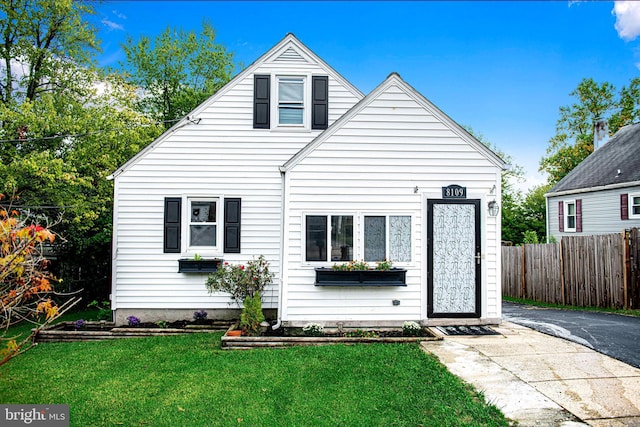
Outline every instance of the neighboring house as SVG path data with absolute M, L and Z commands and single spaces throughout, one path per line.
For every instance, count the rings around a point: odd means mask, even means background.
M 554 186 L 546 196 L 547 204 L 547 235 L 558 240 L 565 235 L 586 235 L 618 233 L 633 227 L 640 227 L 640 123 L 623 127 L 607 142 L 591 154 Z
M 220 258 L 229 263 L 241 263 L 263 254 L 268 259 L 276 281 L 263 295 L 264 309 L 285 326 L 299 326 L 314 320 L 329 326 L 341 322 L 346 326 L 397 326 L 408 319 L 430 324 L 487 324 L 501 321 L 500 215 L 488 205 L 499 207 L 503 161 L 394 73 L 366 97 L 290 33 L 228 84 L 114 173 L 114 233 L 112 305 L 118 324 L 133 314 L 145 320 L 190 318 L 195 310 L 206 309 L 212 317 L 238 316 L 225 293 L 210 295 L 205 288 L 206 273 L 179 272 L 179 264 L 197 254 L 205 258 Z M 352 260 L 364 260 L 372 265 L 389 258 L 399 270 L 389 273 L 336 278 L 321 268 Z

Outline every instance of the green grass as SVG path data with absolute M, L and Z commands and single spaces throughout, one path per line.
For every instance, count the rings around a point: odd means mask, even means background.
M 596 307 L 581 307 L 558 304 L 547 303 L 526 299 L 503 296 L 504 301 L 535 306 L 549 308 L 555 308 L 580 311 L 591 311 L 627 315 L 640 317 L 640 309 L 619 309 Z
M 247 351 L 224 351 L 220 349 L 220 334 L 193 334 L 189 335 L 91 342 L 41 344 L 0 368 L 0 403 L 70 404 L 72 426 L 124 425 L 129 426 L 185 426 L 189 425 L 254 426 L 505 426 L 509 423 L 496 408 L 486 404 L 482 396 L 450 373 L 432 356 L 423 352 L 417 344 L 380 344 L 345 346 L 297 347 L 285 349 L 259 349 Z

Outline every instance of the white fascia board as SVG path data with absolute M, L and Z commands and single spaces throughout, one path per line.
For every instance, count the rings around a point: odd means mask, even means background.
M 544 195 L 546 199 L 553 197 L 563 196 L 568 195 L 579 194 L 617 189 L 628 187 L 640 186 L 640 181 L 630 181 L 632 182 L 619 183 L 593 187 L 568 190 L 557 192 L 551 192 Z
M 361 99 L 365 96 L 360 91 L 296 38 L 292 33 L 289 33 L 279 42 L 233 78 L 224 86 L 197 107 L 164 133 L 111 174 L 106 178 L 111 181 L 133 165 L 148 152 L 152 150 L 156 146 L 164 141 L 173 133 L 180 128 L 191 122 L 192 118 L 197 116 L 201 112 L 230 90 L 241 80 L 252 73 L 276 53 L 280 54 L 291 45 L 294 45 L 308 60 L 316 62 L 327 69 L 327 72 L 336 80 L 346 87 L 350 89 L 357 98 Z

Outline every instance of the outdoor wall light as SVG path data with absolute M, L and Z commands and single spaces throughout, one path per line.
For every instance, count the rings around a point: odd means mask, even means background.
M 495 217 L 498 215 L 499 211 L 499 206 L 497 202 L 498 201 L 493 200 L 489 202 L 488 203 L 488 211 L 490 216 Z

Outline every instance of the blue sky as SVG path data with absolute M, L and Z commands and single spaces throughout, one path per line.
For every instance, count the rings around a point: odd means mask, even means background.
M 231 2 L 195 1 L 106 1 L 98 7 L 95 19 L 104 52 L 98 58 L 100 65 L 114 65 L 125 58 L 120 45 L 127 37 L 156 36 L 168 26 L 198 31 L 204 18 L 217 30 L 217 41 L 234 53 L 236 59 L 247 66 L 291 32 L 366 95 L 394 71 L 457 122 L 469 127 L 512 157 L 514 163 L 525 167 L 527 181 L 519 187 L 525 188 L 544 182 L 545 178 L 537 172 L 539 163 L 555 130 L 559 107 L 573 102 L 569 94 L 583 78 L 590 77 L 599 82 L 607 81 L 620 88 L 640 73 L 640 2 L 419 2 L 367 2 L 299 2 L 237 1 Z

